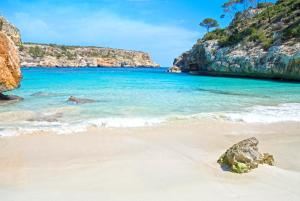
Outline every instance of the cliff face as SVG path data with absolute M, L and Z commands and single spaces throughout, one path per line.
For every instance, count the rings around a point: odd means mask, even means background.
M 196 74 L 224 76 L 233 76 L 277 79 L 296 80 L 300 82 L 300 0 L 286 0 L 284 1 L 279 1 L 275 4 L 264 8 L 254 9 L 250 9 L 242 13 L 238 13 L 228 28 L 224 29 L 219 29 L 207 34 L 200 40 L 199 39 L 190 51 L 183 54 L 174 61 L 174 66 L 171 71 L 178 69 Z
M 18 37 L 20 36 L 19 34 L 15 35 L 10 34 L 15 32 L 10 32 L 10 29 L 5 28 L 0 31 L 0 93 L 14 89 L 18 87 L 21 79 L 20 62 L 18 50 L 14 42 L 18 42 Z M 8 34 L 6 34 L 7 29 L 8 30 Z M 15 41 L 12 40 L 15 39 Z
M 70 46 L 66 46 L 38 44 L 22 44 L 20 34 L 18 29 L 7 21 L 4 17 L 0 16 L 0 30 L 8 36 L 19 48 L 21 62 L 21 66 L 34 67 L 84 67 L 88 66 L 93 67 L 103 66 L 108 67 L 159 67 L 159 65 L 153 62 L 149 54 L 142 52 L 108 48 L 88 47 Z
M 11 38 L 13 42 L 17 45 L 20 45 L 21 43 L 21 38 L 19 30 L 13 25 L 7 21 L 4 17 L 0 16 L 0 31 L 1 31 Z
M 143 52 L 116 49 L 108 48 L 88 47 L 68 46 L 51 45 L 39 44 L 23 44 L 20 48 L 21 62 L 21 66 L 32 67 L 96 67 L 100 66 L 107 67 L 159 67 L 159 65 L 153 62 L 148 54 Z

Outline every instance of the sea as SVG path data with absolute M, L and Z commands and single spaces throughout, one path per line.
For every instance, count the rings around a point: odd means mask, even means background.
M 23 97 L 23 101 L 7 105 L 0 105 L 0 136 L 9 136 L 37 132 L 54 132 L 58 134 L 76 133 L 84 131 L 91 127 L 105 127 L 118 128 L 154 126 L 177 120 L 192 119 L 212 118 L 227 121 L 251 123 L 270 123 L 288 121 L 300 121 L 300 84 L 274 81 L 250 79 L 201 76 L 186 74 L 176 74 L 168 73 L 166 68 L 38 68 L 34 68 L 22 68 L 23 77 L 20 88 L 5 94 L 12 94 Z M 95 102 L 83 104 L 77 104 L 67 101 L 70 96 L 86 99 L 91 99 Z

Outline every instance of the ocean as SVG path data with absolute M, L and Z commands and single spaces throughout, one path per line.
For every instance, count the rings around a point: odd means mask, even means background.
M 250 79 L 197 76 L 186 74 L 175 74 L 167 73 L 167 68 L 22 68 L 23 80 L 20 88 L 8 93 L 23 97 L 24 101 L 13 104 L 0 106 L 0 136 L 10 136 L 38 131 L 52 131 L 59 134 L 80 132 L 90 127 L 137 127 L 158 125 L 170 121 L 175 121 L 179 119 L 187 119 L 216 118 L 221 120 L 254 123 L 269 123 L 283 121 L 300 121 L 300 84 L 292 83 Z M 70 96 L 93 99 L 95 103 L 81 104 L 75 104 L 67 101 Z

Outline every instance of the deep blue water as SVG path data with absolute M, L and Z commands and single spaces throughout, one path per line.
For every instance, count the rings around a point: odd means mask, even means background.
M 185 117 L 193 115 L 214 114 L 224 115 L 231 119 L 243 120 L 252 122 L 261 121 L 266 117 L 268 121 L 277 120 L 300 120 L 300 85 L 296 83 L 287 83 L 262 80 L 231 78 L 196 76 L 185 74 L 171 74 L 166 72 L 166 68 L 151 69 L 147 68 L 23 68 L 23 78 L 21 87 L 11 93 L 26 98 L 23 102 L 7 106 L 0 106 L 0 117 L 5 120 L 0 123 L 1 130 L 31 128 L 67 125 L 82 125 L 86 123 L 107 126 L 137 126 L 155 123 L 167 118 L 178 117 Z M 68 96 L 93 99 L 96 103 L 77 105 L 67 102 Z M 279 112 L 282 117 L 278 116 Z

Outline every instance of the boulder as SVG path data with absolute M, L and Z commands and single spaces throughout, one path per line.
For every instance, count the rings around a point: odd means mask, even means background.
M 81 104 L 92 103 L 97 102 L 95 100 L 89 99 L 78 98 L 73 96 L 70 96 L 68 100 L 68 102 L 71 102 L 77 104 Z
M 21 78 L 20 63 L 19 54 L 17 48 L 11 38 L 9 37 L 4 33 L 0 31 L 0 93 L 3 92 L 11 90 L 16 88 L 19 87 Z
M 182 72 L 180 67 L 175 66 L 171 67 L 169 70 L 168 68 L 168 72 L 173 73 L 181 73 Z
M 217 162 L 220 164 L 223 169 L 227 169 L 233 172 L 238 173 L 244 173 L 248 172 L 252 169 L 257 168 L 259 164 L 263 164 L 274 165 L 274 160 L 273 156 L 267 153 L 261 154 L 258 150 L 257 144 L 258 146 L 259 141 L 254 137 L 251 138 L 247 139 L 235 144 L 230 148 L 221 156 Z
M 0 94 L 0 105 L 3 105 L 15 103 L 23 100 L 23 98 L 18 96 L 12 95 L 5 95 L 1 93 Z

